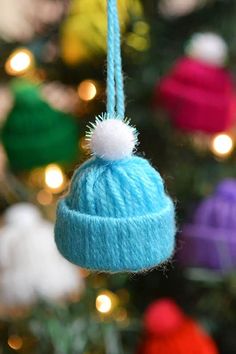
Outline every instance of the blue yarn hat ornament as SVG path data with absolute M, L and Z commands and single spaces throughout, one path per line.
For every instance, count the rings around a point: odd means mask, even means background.
M 112 272 L 124 271 L 137 272 L 157 266 L 170 258 L 173 252 L 175 244 L 175 217 L 173 202 L 165 192 L 162 178 L 146 159 L 133 155 L 137 142 L 137 132 L 130 124 L 129 120 L 125 119 L 123 82 L 121 65 L 119 24 L 117 11 L 116 0 L 108 0 L 108 26 L 107 113 L 97 118 L 95 122 L 91 124 L 87 137 L 93 156 L 76 170 L 72 179 L 68 195 L 58 203 L 57 216 L 55 228 L 55 238 L 58 249 L 66 259 L 82 267 L 93 270 Z

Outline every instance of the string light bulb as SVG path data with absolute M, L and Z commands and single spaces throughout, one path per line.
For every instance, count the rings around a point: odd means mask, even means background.
M 232 152 L 234 144 L 233 143 L 233 139 L 229 135 L 225 133 L 221 133 L 213 137 L 212 141 L 211 142 L 210 148 L 214 155 L 221 157 L 223 157 L 227 156 Z
M 34 60 L 33 54 L 28 49 L 24 48 L 19 48 L 12 52 L 5 64 L 5 68 L 6 72 L 10 75 L 20 75 L 24 74 L 32 67 Z
M 111 308 L 112 308 L 112 304 L 111 300 L 109 296 L 105 294 L 101 294 L 97 296 L 96 301 L 96 306 L 97 310 L 101 313 L 106 313 L 110 312 Z
M 104 291 L 100 293 L 99 294 L 96 299 L 96 310 L 102 314 L 107 314 L 111 313 L 114 308 L 116 307 L 118 300 L 117 296 L 113 293 L 107 290 Z
M 85 80 L 81 82 L 78 88 L 78 94 L 81 100 L 85 101 L 89 101 L 94 99 L 97 93 L 97 89 L 95 83 L 91 80 Z
M 45 182 L 46 186 L 53 190 L 57 190 L 55 191 L 61 190 L 64 184 L 65 180 L 63 172 L 59 165 L 55 164 L 51 164 L 47 166 L 45 170 Z

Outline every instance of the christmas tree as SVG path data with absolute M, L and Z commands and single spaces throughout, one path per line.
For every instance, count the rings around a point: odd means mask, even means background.
M 1 217 L 0 242 L 0 353 L 8 353 L 103 354 L 216 353 L 235 354 L 236 302 L 236 232 L 235 111 L 236 107 L 234 77 L 236 54 L 235 34 L 236 4 L 234 0 L 118 0 L 126 103 L 126 114 L 139 132 L 138 156 L 145 157 L 160 173 L 175 204 L 177 230 L 175 251 L 172 258 L 160 266 L 142 273 L 97 273 L 72 265 L 61 257 L 53 241 L 53 228 L 58 200 L 67 193 L 72 172 L 92 155 L 86 139 L 87 125 L 106 109 L 106 51 L 107 21 L 105 0 L 14 0 L 0 0 L 1 7 L 0 20 L 1 76 L 0 97 L 1 143 L 0 158 L 0 207 Z

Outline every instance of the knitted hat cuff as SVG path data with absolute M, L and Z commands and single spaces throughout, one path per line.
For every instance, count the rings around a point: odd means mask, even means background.
M 106 271 L 112 269 L 114 272 L 119 271 L 140 271 L 140 268 L 151 268 L 167 259 L 172 255 L 174 248 L 175 229 L 174 214 L 174 207 L 170 198 L 166 196 L 166 206 L 159 212 L 137 217 L 119 218 L 104 217 L 82 214 L 77 211 L 69 209 L 64 199 L 59 202 L 57 211 L 58 215 L 55 227 L 55 237 L 57 246 L 60 252 L 70 261 L 82 267 L 89 269 Z

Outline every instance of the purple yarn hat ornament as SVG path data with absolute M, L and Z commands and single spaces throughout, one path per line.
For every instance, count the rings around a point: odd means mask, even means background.
M 225 179 L 216 187 L 215 191 L 212 195 L 201 202 L 194 214 L 192 222 L 184 224 L 180 238 L 182 242 L 181 249 L 179 253 L 179 261 L 183 266 L 194 267 L 199 267 L 206 268 L 217 271 L 226 272 L 236 268 L 236 179 Z

